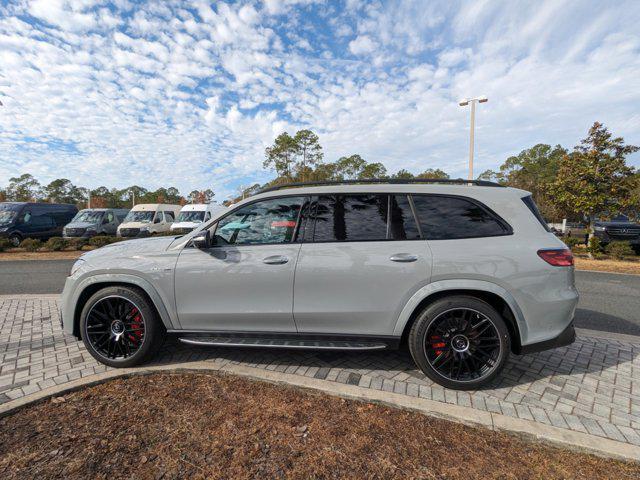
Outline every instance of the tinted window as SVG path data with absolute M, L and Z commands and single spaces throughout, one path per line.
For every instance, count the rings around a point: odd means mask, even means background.
M 175 218 L 173 212 L 167 211 L 164 212 L 165 218 L 165 222 L 174 222 L 175 220 Z
M 541 224 L 546 231 L 551 231 L 547 223 L 544 219 L 532 197 L 533 196 L 522 197 L 522 200 L 531 212 Z
M 317 242 L 330 241 L 356 241 L 387 240 L 387 208 L 388 196 L 376 194 L 361 194 L 359 195 L 340 195 L 322 196 L 318 199 L 315 210 L 315 227 L 313 239 Z
M 391 222 L 390 223 L 390 238 L 394 240 L 408 240 L 419 239 L 420 235 L 411 207 L 407 195 L 392 195 L 390 199 Z
M 215 244 L 220 245 L 233 244 L 237 245 L 287 243 L 292 242 L 300 208 L 305 199 L 301 197 L 287 197 L 257 202 L 243 207 L 231 213 L 218 222 L 215 234 Z
M 477 203 L 461 198 L 455 197 L 424 195 L 414 195 L 412 196 L 424 238 L 435 240 L 468 238 L 501 235 L 509 233 L 508 228 L 484 207 Z

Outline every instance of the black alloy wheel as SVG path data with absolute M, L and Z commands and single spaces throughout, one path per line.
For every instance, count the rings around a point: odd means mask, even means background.
M 425 337 L 425 349 L 428 362 L 437 373 L 446 379 L 460 382 L 480 379 L 488 375 L 497 364 L 500 354 L 501 343 L 498 330 L 489 318 L 476 310 L 465 308 L 455 308 L 439 314 L 430 324 Z
M 408 343 L 411 354 L 418 367 L 433 381 L 447 388 L 469 390 L 483 387 L 490 383 L 504 367 L 510 351 L 510 336 L 503 318 L 493 307 L 479 298 L 461 295 L 442 298 L 425 307 L 412 326 L 408 338 Z
M 84 305 L 80 318 L 80 332 L 86 348 L 99 362 L 114 367 L 132 367 L 138 365 L 154 354 L 162 344 L 166 331 L 149 297 L 139 288 L 132 286 L 113 286 L 103 288 L 92 295 Z
M 94 304 L 88 314 L 85 327 L 86 337 L 97 353 L 108 359 L 125 359 L 134 355 L 140 348 L 145 340 L 145 320 L 139 308 L 131 301 L 125 298 L 116 296 L 110 296 L 102 299 Z

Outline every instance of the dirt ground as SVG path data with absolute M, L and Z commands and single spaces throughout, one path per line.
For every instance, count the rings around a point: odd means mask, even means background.
M 529 442 L 507 434 L 469 427 L 407 411 L 333 397 L 308 391 L 212 373 L 206 374 L 159 374 L 121 379 L 49 400 L 0 419 L 0 479 L 98 478 L 111 479 L 238 478 L 316 478 L 533 479 L 567 478 L 594 479 L 599 478 L 640 479 L 640 465 L 605 459 Z
M 609 259 L 604 259 L 592 260 L 585 258 L 575 257 L 575 265 L 577 270 L 593 270 L 616 273 L 640 274 L 640 261 L 613 260 Z

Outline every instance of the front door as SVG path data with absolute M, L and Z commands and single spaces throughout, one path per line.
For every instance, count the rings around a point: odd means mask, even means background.
M 176 266 L 175 285 L 177 308 L 181 327 L 186 330 L 278 332 L 296 332 L 293 316 L 293 283 L 295 267 L 300 247 L 294 238 L 301 208 L 306 198 L 298 196 L 258 201 L 241 207 L 231 212 L 211 227 L 212 237 L 212 247 L 205 249 L 187 247 L 181 252 Z
M 426 241 L 422 240 L 408 197 L 404 195 L 370 194 L 323 195 L 311 206 L 311 220 L 316 219 L 305 228 L 305 241 L 302 246 L 296 268 L 294 292 L 294 316 L 299 332 L 306 333 L 385 336 L 392 335 L 397 318 L 411 296 L 429 282 L 432 262 L 431 253 Z

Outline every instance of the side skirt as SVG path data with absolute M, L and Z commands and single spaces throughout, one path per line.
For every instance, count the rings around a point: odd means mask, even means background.
M 221 347 L 245 347 L 268 348 L 300 349 L 321 350 L 349 350 L 353 351 L 372 350 L 397 349 L 400 343 L 400 337 L 390 336 L 360 336 L 317 334 L 284 333 L 262 332 L 226 332 L 169 330 L 168 333 L 178 336 L 180 342 L 193 345 Z

